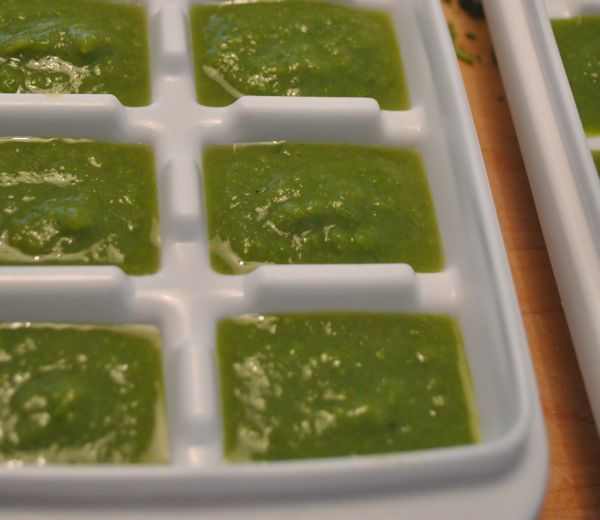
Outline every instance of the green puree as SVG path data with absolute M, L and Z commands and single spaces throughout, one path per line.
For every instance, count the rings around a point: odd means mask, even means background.
M 454 321 L 446 317 L 427 315 L 321 313 L 288 315 L 245 315 L 222 320 L 218 327 L 217 345 L 220 370 L 225 456 L 232 461 L 292 459 L 382 453 L 457 445 L 478 442 L 479 432 L 468 369 L 458 329 Z
M 283 142 L 272 144 L 213 146 L 204 150 L 204 173 L 208 228 L 212 263 L 215 270 L 222 273 L 244 273 L 264 263 L 408 263 L 418 272 L 439 271 L 443 266 L 443 257 L 428 184 L 420 156 L 416 150 L 342 144 L 307 144 Z
M 50 463 L 94 463 L 165 462 L 167 457 L 163 395 L 162 369 L 159 350 L 160 338 L 156 328 L 145 326 L 87 326 L 19 323 L 0 325 L 0 460 L 41 464 Z
M 399 50 L 389 16 L 382 12 L 345 7 L 331 3 L 296 0 L 292 1 L 210 5 L 195 5 L 190 12 L 198 99 L 201 103 L 212 106 L 226 106 L 242 95 L 375 97 L 382 109 L 408 109 L 408 97 Z
M 593 152 L 592 153 L 593 159 L 594 161 L 599 174 L 600 176 L 600 151 L 595 151 Z
M 0 265 L 30 264 L 114 264 L 130 274 L 151 274 L 159 268 L 159 239 L 157 198 L 152 151 L 147 145 L 140 145 L 49 139 L 0 139 Z
M 149 58 L 148 54 L 146 13 L 141 6 L 92 0 L 1 0 L 0 5 L 0 92 L 9 93 L 103 93 L 114 94 L 124 105 L 138 106 L 150 103 Z
M 587 134 L 600 134 L 600 16 L 580 16 L 570 19 L 553 20 L 552 25 L 558 46 L 584 129 Z

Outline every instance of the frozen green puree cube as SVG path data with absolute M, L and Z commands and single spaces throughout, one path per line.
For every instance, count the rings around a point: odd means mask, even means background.
M 343 6 L 333 3 L 295 0 L 279 2 L 260 2 L 212 5 L 197 5 L 191 8 L 191 22 L 198 101 L 208 106 L 225 106 L 243 95 L 367 97 L 375 98 L 383 109 L 406 109 L 409 103 L 400 54 L 390 18 L 386 13 Z
M 147 105 L 150 101 L 150 85 L 146 14 L 142 6 L 93 0 L 1 0 L 0 5 L 0 92 L 9 93 L 103 93 L 114 94 L 124 105 L 131 106 Z
M 153 155 L 149 146 L 142 145 L 51 139 L 0 139 L 0 265 L 83 264 L 110 264 L 118 266 L 129 274 L 141 275 L 155 272 L 159 265 L 159 238 L 157 198 Z
M 225 456 L 232 461 L 294 459 L 382 453 L 432 448 L 472 443 L 479 441 L 479 430 L 469 373 L 458 328 L 453 320 L 444 316 L 352 313 L 319 313 L 280 315 L 243 315 L 222 320 L 218 325 L 217 344 L 220 374 Z
M 252 144 L 207 147 L 204 152 L 204 174 L 207 218 L 212 265 L 220 273 L 244 273 L 264 263 L 408 263 L 418 272 L 437 272 L 444 266 L 441 246 L 428 184 L 419 153 L 415 150 L 341 144 L 309 144 L 283 142 L 272 144 Z
M 579 16 L 569 19 L 552 20 L 552 26 L 567 75 L 585 132 L 589 135 L 600 134 L 600 16 Z
M 149 326 L 98 326 L 17 323 L 0 325 L 0 461 L 19 461 L 38 464 L 53 463 L 99 463 L 166 462 L 167 452 L 160 339 L 157 329 Z

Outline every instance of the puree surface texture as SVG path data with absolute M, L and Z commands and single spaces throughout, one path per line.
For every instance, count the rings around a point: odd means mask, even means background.
M 221 382 L 225 456 L 232 461 L 293 459 L 396 452 L 472 443 L 479 440 L 479 431 L 468 369 L 458 328 L 453 320 L 443 316 L 337 313 L 288 315 L 245 315 L 222 320 L 218 326 L 217 343 Z
M 167 453 L 163 396 L 162 368 L 159 349 L 160 339 L 156 328 L 146 326 L 123 326 L 107 327 L 21 323 L 0 325 L 0 460 L 40 464 L 51 463 L 96 463 L 165 462 Z
M 600 16 L 579 16 L 569 19 L 552 20 L 552 25 L 557 43 L 585 132 L 589 135 L 600 134 Z
M 110 264 L 119 266 L 129 274 L 151 274 L 159 268 L 159 238 L 157 197 L 153 153 L 147 145 L 141 145 L 50 139 L 0 140 L 0 265 L 30 264 Z
M 428 184 L 419 153 L 415 150 L 341 144 L 284 143 L 217 146 L 207 147 L 204 152 L 204 173 L 208 228 L 212 263 L 216 271 L 224 273 L 244 273 L 264 263 L 409 263 L 416 271 L 427 272 L 439 271 L 443 266 L 441 246 Z
M 150 85 L 146 14 L 144 9 L 137 5 L 94 0 L 1 0 L 0 5 L 0 93 L 103 93 L 114 94 L 124 105 L 138 106 L 150 103 Z
M 401 59 L 390 18 L 386 13 L 343 6 L 332 3 L 296 0 L 292 1 L 210 5 L 196 5 L 190 10 L 198 101 L 209 106 L 226 106 L 242 95 L 367 97 L 375 98 L 383 109 L 408 109 L 408 96 Z

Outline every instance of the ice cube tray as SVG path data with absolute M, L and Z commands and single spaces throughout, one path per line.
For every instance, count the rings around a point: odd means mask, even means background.
M 551 261 L 596 423 L 600 430 L 600 302 L 600 180 L 590 152 L 600 150 L 600 136 L 587 137 L 584 132 L 552 30 L 550 20 L 585 15 L 600 15 L 600 0 L 534 0 L 530 2 L 507 0 L 502 2 L 487 1 L 485 6 L 531 186 Z
M 115 267 L 0 267 L 0 319 L 4 321 L 46 321 L 156 324 L 162 332 L 171 463 L 163 466 L 0 467 L 0 495 L 16 507 L 33 508 L 42 503 L 46 515 L 83 512 L 89 517 L 110 514 L 126 517 L 136 510 L 172 518 L 202 510 L 205 514 L 267 518 L 291 514 L 363 517 L 367 514 L 416 517 L 525 518 L 534 517 L 541 503 L 547 471 L 546 443 L 541 414 L 521 319 L 485 173 L 449 33 L 438 0 L 347 0 L 341 4 L 383 10 L 391 14 L 401 50 L 412 106 L 407 111 L 382 111 L 372 99 L 243 97 L 225 108 L 208 108 L 196 103 L 190 39 L 189 8 L 199 2 L 184 0 L 147 0 L 152 78 L 152 104 L 128 109 L 110 95 L 0 95 L 0 136 L 58 136 L 151 144 L 156 157 L 162 245 L 161 269 L 155 275 L 131 278 Z M 323 310 L 418 312 L 452 315 L 460 325 L 472 374 L 482 430 L 481 444 L 386 455 L 257 464 L 230 464 L 223 459 L 215 346 L 216 320 L 235 314 Z M 423 156 L 442 237 L 446 266 L 440 273 L 419 274 L 406 264 L 354 265 L 265 265 L 246 275 L 224 277 L 210 268 L 202 188 L 202 149 L 204 145 L 277 141 L 340 142 L 418 148 Z

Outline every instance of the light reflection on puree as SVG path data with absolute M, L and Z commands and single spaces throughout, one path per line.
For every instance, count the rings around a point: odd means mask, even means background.
M 10 265 L 71 264 L 117 265 L 130 274 L 148 274 L 157 271 L 159 260 L 158 210 L 153 155 L 149 146 L 57 139 L 0 139 L 0 264 Z
M 95 0 L 3 0 L 0 4 L 0 92 L 11 93 L 44 93 L 53 94 L 76 93 L 103 93 L 114 94 L 126 106 L 138 106 L 150 103 L 149 60 L 147 42 L 146 14 L 142 6 Z
M 376 99 L 383 109 L 395 110 L 408 108 L 409 102 L 401 58 L 390 16 L 384 12 L 341 5 L 335 3 L 296 0 L 279 2 L 223 2 L 217 5 L 193 5 L 190 14 L 198 99 L 201 103 L 212 106 L 228 105 L 243 95 L 369 97 Z
M 232 461 L 295 459 L 395 452 L 473 443 L 479 440 L 480 434 L 470 377 L 459 330 L 453 320 L 445 316 L 348 313 L 316 313 L 280 315 L 243 315 L 222 320 L 218 325 L 217 346 L 220 372 L 225 456 Z
M 444 263 L 440 237 L 427 178 L 418 150 L 344 144 L 278 142 L 269 143 L 210 146 L 204 149 L 204 177 L 208 228 L 212 266 L 216 271 L 227 274 L 245 273 L 265 263 L 288 264 L 344 263 L 408 263 L 416 272 L 432 272 L 441 270 Z
M 160 338 L 157 330 L 148 326 L 103 326 L 16 323 L 0 325 L 0 460 L 10 464 L 89 463 L 167 462 L 166 427 L 160 354 Z

